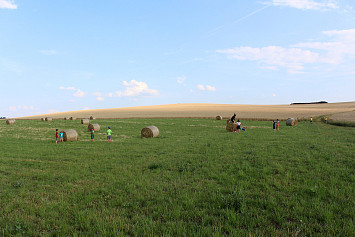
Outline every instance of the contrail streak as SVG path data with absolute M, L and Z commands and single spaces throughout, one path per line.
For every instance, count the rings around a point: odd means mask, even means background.
M 237 24 L 238 23 L 258 13 L 271 6 L 272 5 L 267 5 L 250 13 L 249 14 L 238 19 L 233 22 L 232 23 L 231 25 Z M 218 27 L 211 31 L 209 35 L 207 36 L 212 36 L 214 34 L 227 26 L 227 24 L 223 25 L 222 25 Z

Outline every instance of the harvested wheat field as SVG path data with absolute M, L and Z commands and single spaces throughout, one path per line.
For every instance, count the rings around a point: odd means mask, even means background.
M 329 117 L 330 120 L 339 121 L 355 122 L 355 111 L 350 111 L 352 112 L 338 113 L 333 115 Z
M 242 119 L 268 120 L 275 119 L 285 120 L 291 117 L 299 119 L 319 116 L 354 111 L 355 109 L 355 102 L 345 102 L 343 103 L 307 104 L 293 105 L 250 105 L 228 104 L 205 104 L 201 103 L 179 104 L 175 104 L 148 106 L 127 107 L 123 108 L 105 109 L 86 110 L 65 112 L 25 117 L 21 117 L 21 119 L 37 119 L 45 116 L 49 116 L 56 119 L 74 116 L 78 118 L 86 118 L 93 116 L 100 119 L 101 118 L 211 118 L 215 119 L 217 115 L 221 116 L 226 119 L 231 117 L 235 113 L 237 114 L 237 118 Z

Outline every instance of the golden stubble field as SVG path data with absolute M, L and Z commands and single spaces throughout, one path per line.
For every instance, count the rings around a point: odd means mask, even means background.
M 277 119 L 284 120 L 291 117 L 300 119 L 325 115 L 337 115 L 336 119 L 340 120 L 352 118 L 353 112 L 351 111 L 355 111 L 355 102 L 346 102 L 342 103 L 311 104 L 293 105 L 251 105 L 229 104 L 206 104 L 200 103 L 178 104 L 174 104 L 147 106 L 128 107 L 122 108 L 85 110 L 64 112 L 38 115 L 34 116 L 22 117 L 19 119 L 39 119 L 43 117 L 51 117 L 55 119 L 60 119 L 65 117 L 88 118 L 91 116 L 95 116 L 97 118 L 214 118 L 218 115 L 222 116 L 224 119 L 231 117 L 235 112 L 238 119 L 247 119 L 270 120 Z M 349 115 L 344 112 L 350 112 L 350 115 Z

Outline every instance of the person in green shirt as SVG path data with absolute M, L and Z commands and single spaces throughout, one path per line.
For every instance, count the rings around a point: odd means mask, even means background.
M 93 143 L 94 141 L 94 129 L 92 128 L 90 133 L 91 135 L 91 139 Z
M 111 130 L 109 125 L 107 132 L 107 138 L 108 142 L 112 142 L 111 141 L 112 130 Z

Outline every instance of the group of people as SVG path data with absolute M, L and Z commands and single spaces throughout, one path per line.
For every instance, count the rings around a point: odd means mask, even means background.
M 56 130 L 56 143 L 57 145 L 58 141 L 63 142 L 64 140 L 64 131 L 60 131 L 59 133 L 57 128 Z M 106 132 L 107 137 L 107 141 L 110 142 L 113 140 L 111 138 L 112 134 L 112 129 L 111 131 L 110 126 L 108 126 L 108 130 Z M 91 140 L 93 142 L 94 142 L 94 138 L 95 132 L 93 128 L 90 130 Z
M 237 122 L 235 122 L 236 118 L 236 114 L 234 113 L 230 120 L 231 120 L 231 121 L 234 125 L 234 122 L 237 126 L 235 133 L 236 132 L 240 132 L 240 130 L 246 131 L 247 127 L 246 126 L 242 127 L 241 128 L 241 124 L 242 124 L 240 120 L 238 118 Z
M 273 120 L 273 129 L 275 132 L 275 130 L 279 131 L 279 126 L 280 122 L 278 118 L 275 122 L 275 120 Z

